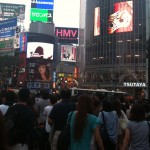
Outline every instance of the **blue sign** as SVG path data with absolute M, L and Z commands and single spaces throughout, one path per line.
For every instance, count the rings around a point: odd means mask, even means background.
M 53 10 L 54 2 L 54 0 L 31 0 L 31 8 L 45 9 L 49 10 Z
M 2 38 L 11 37 L 15 35 L 16 25 L 17 27 L 17 18 L 13 18 L 8 20 L 2 21 L 0 21 L 0 38 Z

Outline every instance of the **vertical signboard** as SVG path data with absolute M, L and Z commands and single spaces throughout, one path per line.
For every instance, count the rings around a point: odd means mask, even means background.
M 11 37 L 15 35 L 15 32 L 17 24 L 17 18 L 13 18 L 8 20 L 2 21 L 0 23 L 0 38 L 2 38 Z
M 100 7 L 96 7 L 95 9 L 94 18 L 94 36 L 96 36 L 100 35 Z
M 15 32 L 14 43 L 14 47 L 15 49 L 20 48 L 20 36 L 21 26 L 17 26 Z
M 127 2 L 123 2 L 115 3 L 114 8 L 114 12 L 113 14 L 109 16 L 109 20 L 108 21 L 109 25 L 108 30 L 108 34 L 111 34 L 115 32 L 117 33 L 122 32 L 129 32 L 133 31 L 133 1 L 125 1 Z

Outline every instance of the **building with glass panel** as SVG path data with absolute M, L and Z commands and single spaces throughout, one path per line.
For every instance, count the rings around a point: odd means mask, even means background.
M 150 34 L 150 0 L 91 0 L 87 0 L 81 3 L 81 16 L 80 20 L 79 41 L 79 45 L 80 55 L 79 59 L 82 63 L 78 66 L 81 68 L 80 73 L 82 79 L 80 82 L 81 85 L 85 87 L 104 88 L 112 90 L 123 90 L 135 95 L 144 90 L 146 94 L 148 86 L 148 68 L 147 45 Z M 86 8 L 83 14 L 83 10 L 82 8 Z

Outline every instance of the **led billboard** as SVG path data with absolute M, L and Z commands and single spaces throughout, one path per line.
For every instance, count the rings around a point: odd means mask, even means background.
M 27 58 L 39 58 L 53 60 L 53 56 L 54 44 L 47 43 L 41 42 L 28 42 L 27 45 Z
M 76 47 L 71 45 L 61 45 L 61 61 L 74 62 L 76 62 Z
M 37 22 L 35 21 L 47 22 L 45 23 L 50 22 L 48 23 L 52 22 L 53 22 L 53 10 L 39 9 L 31 8 L 30 19 L 30 21 L 34 21 Z
M 4 20 L 12 18 L 17 18 L 18 20 L 18 22 L 25 19 L 25 5 L 15 4 L 1 3 L 0 4 L 0 20 Z
M 6 20 L 0 22 L 0 38 L 2 38 L 11 37 L 15 35 L 15 32 L 17 24 L 17 18 L 14 18 Z
M 123 2 L 115 3 L 114 6 L 114 13 L 109 16 L 108 23 L 109 25 L 108 30 L 108 34 L 111 34 L 115 32 L 117 33 L 124 32 L 129 32 L 133 31 L 133 1 L 125 1 L 127 2 Z
M 100 7 L 96 7 L 95 9 L 94 18 L 94 36 L 96 36 L 100 35 Z
M 58 38 L 58 42 L 61 43 L 67 43 L 78 44 L 78 28 L 67 28 L 59 27 L 55 27 L 55 36 L 59 37 Z
M 31 0 L 31 8 L 45 9 L 49 10 L 53 10 L 54 0 Z

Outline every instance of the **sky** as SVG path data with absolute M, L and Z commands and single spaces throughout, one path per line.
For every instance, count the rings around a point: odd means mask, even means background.
M 79 26 L 79 20 L 80 0 L 54 0 L 54 9 L 53 22 L 54 20 L 55 27 L 71 27 L 78 28 Z M 0 0 L 0 2 L 4 3 L 21 4 L 22 4 L 26 5 L 25 17 L 24 26 L 27 31 L 29 29 L 30 19 L 30 11 L 29 11 L 31 7 L 31 0 Z

